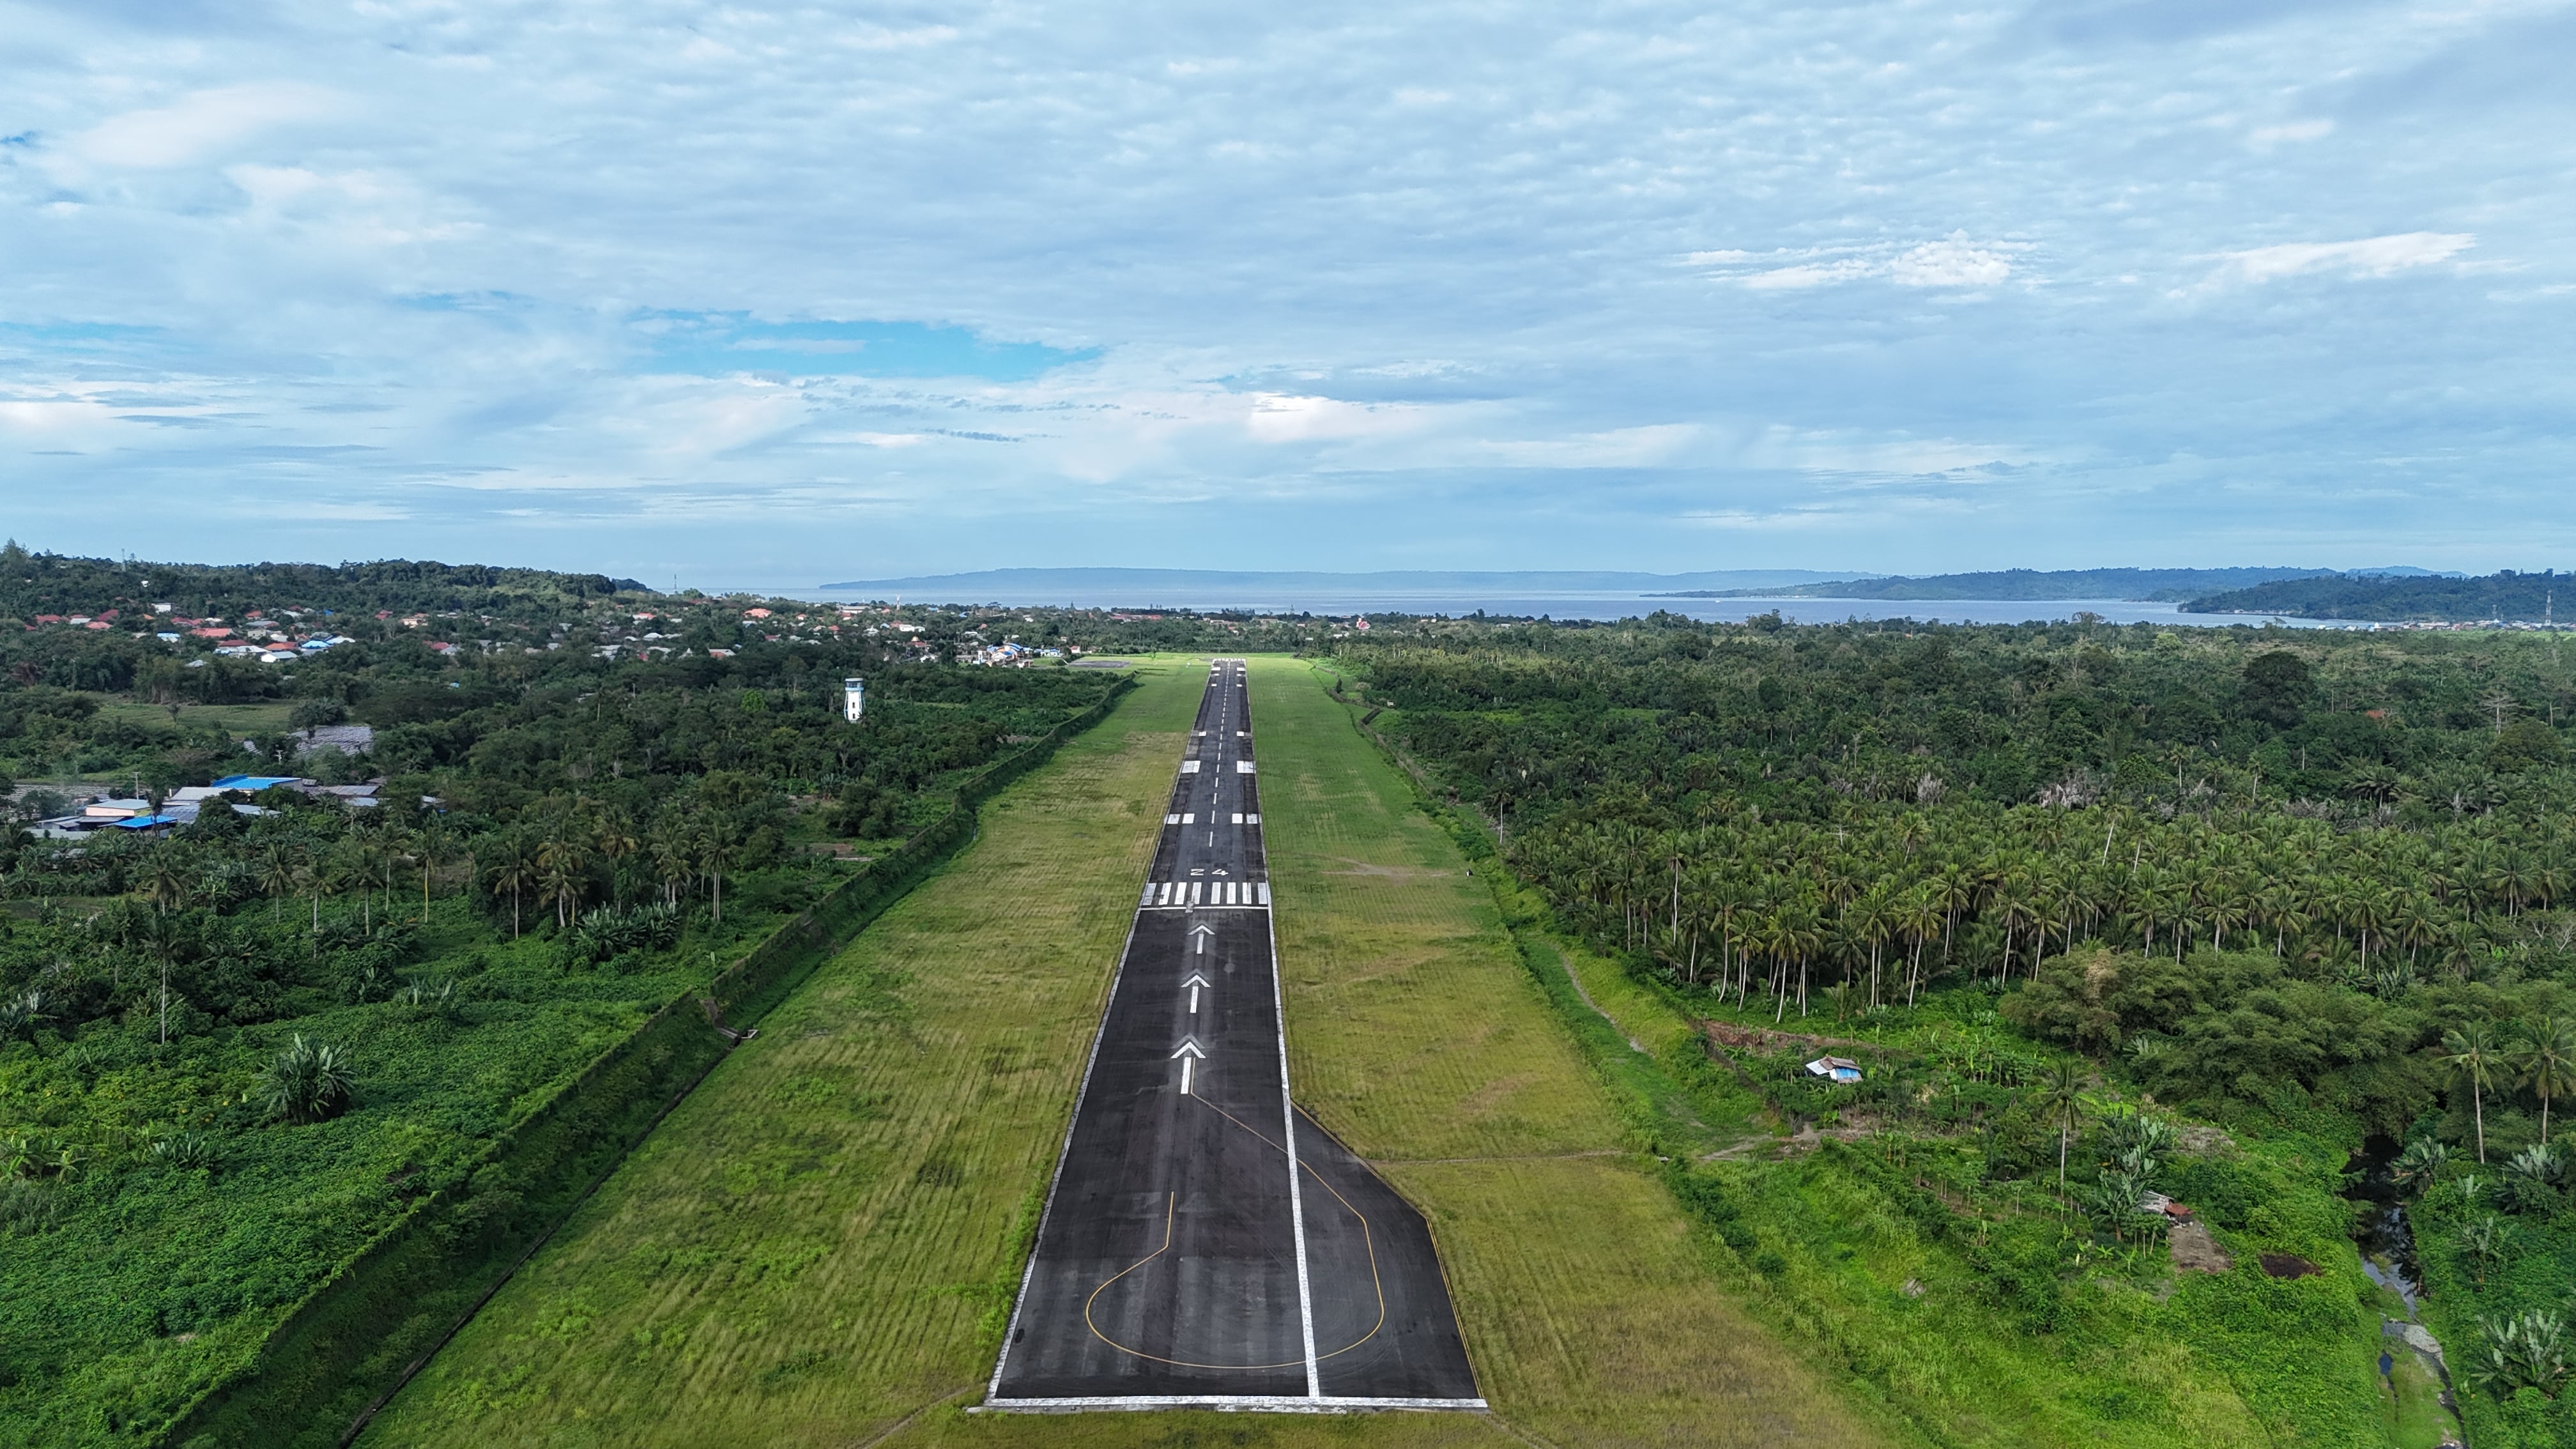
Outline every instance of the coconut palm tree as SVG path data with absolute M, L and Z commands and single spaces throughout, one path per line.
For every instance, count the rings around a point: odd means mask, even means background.
M 2506 1067 L 2506 1054 L 2498 1045 L 2492 1028 L 2487 1023 L 2473 1023 L 2465 1027 L 2446 1031 L 2441 1039 L 2442 1063 L 2452 1074 L 2454 1079 L 2471 1085 L 2478 1156 L 2481 1165 L 2487 1161 L 2483 1133 L 2482 1095 Z
M 523 893 L 538 884 L 539 867 L 535 851 L 523 831 L 514 830 L 504 834 L 490 854 L 487 878 L 495 893 L 507 891 L 512 903 L 512 939 L 519 939 L 521 934 L 521 908 Z
M 655 867 L 663 882 L 666 903 L 676 907 L 678 891 L 689 878 L 692 868 L 692 855 L 687 831 L 676 812 L 669 812 L 656 824 L 651 837 L 649 849 Z
M 433 875 L 439 867 L 453 857 L 456 847 L 456 835 L 444 822 L 433 816 L 414 836 L 412 854 L 420 865 L 422 886 L 422 920 L 426 920 L 430 906 Z
M 2059 1190 L 2065 1191 L 2066 1160 L 2071 1137 L 2081 1124 L 2083 1075 L 2082 1067 L 2072 1060 L 2059 1063 L 2042 1074 L 2037 1085 L 2041 1121 L 2057 1132 L 2059 1140 Z
M 616 863 L 636 854 L 643 849 L 643 843 L 636 833 L 633 824 L 621 811 L 609 810 L 601 815 L 594 829 L 594 843 L 601 857 L 609 862 L 613 870 Z
M 159 964 L 158 1016 L 160 1045 L 167 1046 L 170 993 L 169 981 L 172 967 L 187 955 L 193 942 L 182 923 L 165 912 L 157 912 L 142 924 L 137 937 L 138 944 Z
M 2552 1099 L 2576 1083 L 2576 1023 L 2546 1014 L 2524 1020 L 2509 1052 L 2523 1085 L 2531 1086 L 2542 1102 L 2541 1141 L 2546 1144 Z
M 714 922 L 721 924 L 723 874 L 732 852 L 728 823 L 719 817 L 702 823 L 690 835 L 692 862 L 698 872 L 710 881 Z M 1621 899 L 1623 944 L 1633 944 L 1634 923 L 1628 900 L 1623 894 Z
M 272 844 L 261 855 L 257 869 L 257 886 L 270 900 L 272 921 L 275 917 L 279 898 L 298 892 L 302 882 L 301 862 L 297 852 L 285 844 Z
M 582 841 L 568 833 L 556 833 L 540 843 L 536 853 L 541 893 L 555 903 L 559 930 L 568 929 L 571 916 L 576 912 L 589 863 L 588 850 Z
M 165 845 L 147 858 L 139 883 L 146 896 L 152 901 L 157 911 L 164 912 L 184 901 L 188 892 L 188 882 L 174 849 Z
M 1845 910 L 1844 920 L 1856 943 L 1867 946 L 1869 958 L 1868 1006 L 1873 1009 L 1878 1005 L 1882 947 L 1894 932 L 1896 920 L 1893 904 L 1884 890 L 1870 890 L 1856 897 Z
M 1907 893 L 1900 901 L 1898 923 L 1899 932 L 1910 941 L 1911 959 L 1908 976 L 1907 1005 L 1913 1007 L 1922 977 L 1922 953 L 1931 937 L 1943 929 L 1944 919 L 1941 903 L 1941 887 L 1935 882 L 1926 881 Z

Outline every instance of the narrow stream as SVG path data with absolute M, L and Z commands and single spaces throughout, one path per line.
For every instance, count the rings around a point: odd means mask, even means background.
M 2420 1325 L 2418 1306 L 2421 1295 L 2420 1266 L 2401 1195 L 2393 1179 L 2392 1165 L 2402 1146 L 2392 1139 L 2373 1135 L 2346 1165 L 2351 1182 L 2342 1195 L 2354 1205 L 2352 1235 L 2366 1275 L 2376 1284 L 2398 1295 L 2405 1305 L 2409 1322 Z M 2449 1415 L 2455 1441 L 2465 1443 L 2465 1427 L 2458 1410 L 2446 1363 L 2427 1354 L 2424 1358 L 2441 1383 L 2441 1404 Z M 2379 1354 L 2378 1369 L 2393 1391 L 2396 1354 L 2416 1352 L 2414 1348 L 2392 1343 Z
M 2372 1281 L 2398 1294 L 2413 1317 L 2420 1297 L 2420 1270 L 2411 1233 L 2391 1169 L 2401 1145 L 2386 1137 L 2372 1136 L 2347 1165 L 2346 1172 L 2357 1176 L 2343 1195 L 2356 1205 L 2353 1236 L 2366 1273 Z

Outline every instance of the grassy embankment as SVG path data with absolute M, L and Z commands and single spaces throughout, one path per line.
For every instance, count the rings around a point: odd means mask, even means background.
M 1195 1415 L 970 1416 L 1065 1119 L 1179 745 L 1203 675 L 1187 666 L 1149 681 L 1112 719 L 988 807 L 983 838 L 825 967 L 659 1131 L 565 1232 L 378 1421 L 366 1445 L 1117 1444 L 1191 1441 L 1214 1431 L 1235 1444 L 1511 1444 L 1510 1429 L 1477 1415 L 1326 1420 Z M 1510 1424 L 1560 1443 L 1873 1441 L 1713 1288 L 1688 1225 L 1636 1158 L 1445 836 L 1406 804 L 1403 784 L 1288 665 L 1263 661 L 1256 688 L 1301 1096 L 1426 1206 L 1441 1241 L 1484 1389 Z
M 1990 1193 L 1968 1214 L 1951 1179 L 1974 1176 L 1975 1143 L 1960 1140 L 1833 1145 L 1778 1161 L 1757 1139 L 1694 1166 L 1690 1182 L 1732 1243 L 1714 1252 L 1723 1275 L 1762 1320 L 1931 1442 L 1987 1445 L 2435 1444 L 2441 1427 L 2424 1378 L 2402 1362 L 2395 1391 L 2375 1374 L 2379 1312 L 2403 1313 L 2396 1299 L 2364 1281 L 2345 1235 L 2350 1209 L 2335 1193 L 2347 1145 L 2333 1135 L 2272 1129 L 2193 1159 L 2191 1196 L 2225 1189 L 2209 1224 L 2238 1261 L 2232 1273 L 2174 1277 L 2158 1249 L 2069 1254 L 2083 1234 L 2039 1192 L 2009 1199 Z M 1544 901 L 1497 871 L 1487 881 L 1544 981 L 1573 975 L 1557 1001 L 1635 1127 L 1671 1154 L 1699 1160 L 1754 1101 L 1746 1085 L 1707 1059 L 1688 1009 L 1603 956 L 1551 931 Z M 1965 1031 L 2003 1033 L 1988 996 L 1944 991 L 1861 1032 L 1904 1056 Z M 2298 1280 L 2271 1280 L 2256 1265 L 2259 1250 L 2304 1254 L 2324 1271 Z M 1493 860 L 1478 827 L 1442 812 L 1479 860 Z M 1717 1012 L 1767 1028 L 1770 1012 Z M 1831 1017 L 1787 1026 L 1834 1033 Z M 1737 1054 L 1758 1071 L 1783 1065 Z
M 87 1028 L 69 1045 L 49 1037 L 11 1047 L 0 1067 L 0 1125 L 111 1158 L 112 1169 L 52 1186 L 59 1220 L 0 1240 L 0 1444 L 63 1446 L 136 1441 L 210 1384 L 226 1381 L 257 1355 L 285 1312 L 431 1188 L 455 1182 L 567 1080 L 702 974 L 698 962 L 737 954 L 830 883 L 784 871 L 756 873 L 735 893 L 722 927 L 698 919 L 674 946 L 638 952 L 616 968 L 567 972 L 547 939 L 510 939 L 467 900 L 448 894 L 426 906 L 408 890 L 372 902 L 375 921 L 403 920 L 351 955 L 399 962 L 360 1000 L 324 985 L 289 988 L 273 1021 L 235 1027 L 180 996 L 173 1041 L 160 1047 L 152 1016 Z M 330 1121 L 295 1127 L 270 1120 L 259 1086 L 268 1063 L 298 1033 L 341 1048 L 355 1064 L 356 1106 Z M 308 904 L 288 901 L 283 909 L 252 907 L 241 923 L 302 955 Z M 208 1168 L 156 1162 L 141 1147 L 176 1127 L 198 1134 L 214 1156 Z M 394 995 L 405 981 L 455 988 L 454 1004 L 406 1004 Z M 323 910 L 324 930 L 358 930 L 360 906 L 336 901 Z M 82 906 L 12 901 L 29 916 Z

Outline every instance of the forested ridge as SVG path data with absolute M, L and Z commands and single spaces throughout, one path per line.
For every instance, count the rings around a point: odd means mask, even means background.
M 2576 687 L 2548 637 L 2507 634 L 2334 635 L 2271 629 L 1710 625 L 1660 615 L 1609 627 L 1441 626 L 1339 654 L 1385 734 L 1494 828 L 1513 871 L 1545 892 L 1559 919 L 1722 1032 L 1784 1129 L 1846 1124 L 1976 1223 L 2004 1188 L 2050 1206 L 1977 1230 L 2021 1255 L 2003 1272 L 1991 1246 L 1967 1255 L 1991 1303 L 2029 1316 L 2040 1264 L 2063 1353 L 2119 1332 L 2069 1316 L 2079 1280 L 2143 1283 L 2165 1276 L 2164 1218 L 2140 1210 L 2151 1189 L 2193 1203 L 2236 1269 L 2182 1286 L 2219 1304 L 2286 1299 L 2255 1262 L 2353 1263 L 2342 1159 L 2403 1197 L 2421 1240 L 2426 1321 L 2442 1333 L 2477 1443 L 2576 1443 L 2564 1337 L 2576 1263 L 2564 1100 L 2576 1083 L 2576 931 L 2567 811 L 2576 794 L 2559 729 Z M 1735 1194 L 1787 1193 L 1822 1211 L 1826 1153 L 1800 1171 L 1736 1168 Z M 1778 1030 L 1868 1046 L 1865 1080 L 1836 1086 L 1798 1066 L 1813 1050 Z M 2310 1385 L 2283 1421 L 2331 1443 L 2366 1404 Z M 2271 1382 L 2238 1348 L 2211 1346 L 2240 1385 Z M 2347 1332 L 2320 1303 L 2309 1353 Z M 2234 1135 L 2230 1149 L 2185 1149 L 2212 1127 Z M 1805 1312 L 1861 1312 L 1813 1293 Z
M 2332 576 L 2276 581 L 2201 595 L 2183 606 L 2188 611 L 2260 614 L 2378 622 L 2447 621 L 2555 622 L 2554 593 L 2570 577 L 2550 571 L 2523 574 L 2508 570 L 2489 576 L 2469 578 L 2433 577 Z
M 128 613 L 164 601 L 193 614 L 227 614 L 253 607 L 329 609 L 338 611 L 523 609 L 536 618 L 562 603 L 644 591 L 643 583 L 593 574 L 404 560 L 385 560 L 327 565 L 304 563 L 217 565 L 99 559 L 31 552 L 12 541 L 0 547 L 0 618 L 121 608 Z

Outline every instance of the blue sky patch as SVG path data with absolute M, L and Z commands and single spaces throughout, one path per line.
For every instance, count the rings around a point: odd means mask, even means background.
M 638 315 L 635 326 L 648 337 L 654 363 L 666 370 L 719 376 L 744 372 L 920 378 L 969 377 L 998 382 L 1025 382 L 1066 364 L 1098 357 L 1099 349 L 1063 350 L 1036 343 L 992 341 L 967 328 L 898 321 L 758 322 L 743 313 L 650 312 Z

